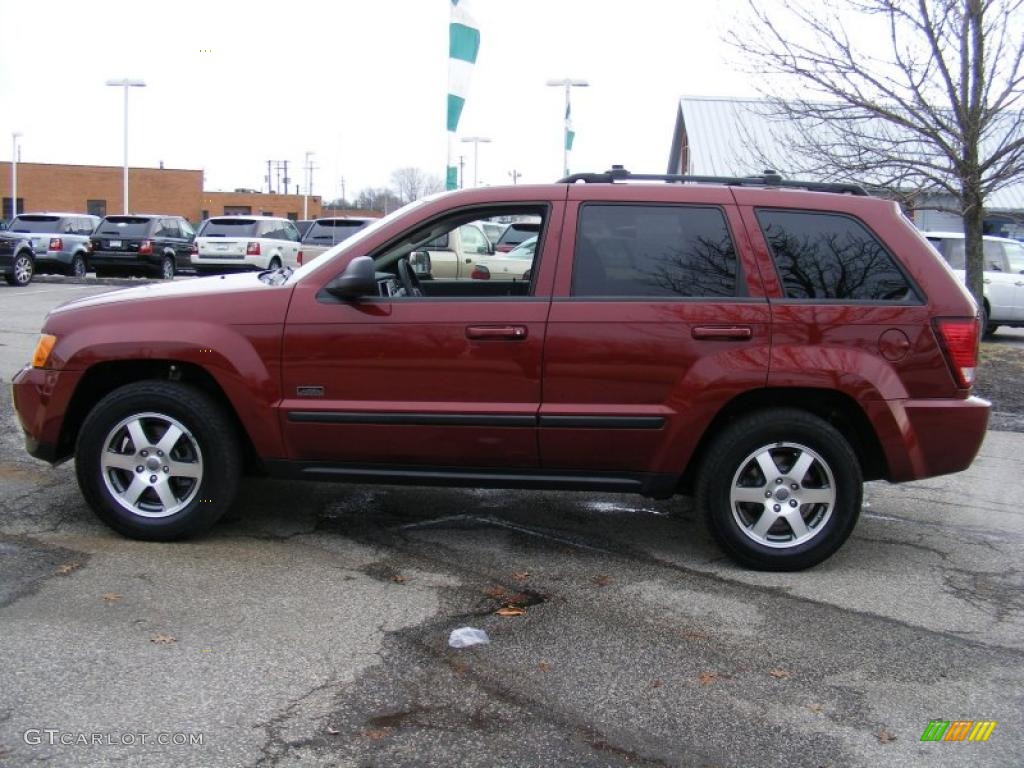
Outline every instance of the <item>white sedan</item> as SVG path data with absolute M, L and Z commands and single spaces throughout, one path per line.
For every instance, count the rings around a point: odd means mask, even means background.
M 476 264 L 471 276 L 475 279 L 514 280 L 529 279 L 527 274 L 532 268 L 538 237 L 534 236 L 524 241 L 512 250 L 505 253 L 477 257 Z

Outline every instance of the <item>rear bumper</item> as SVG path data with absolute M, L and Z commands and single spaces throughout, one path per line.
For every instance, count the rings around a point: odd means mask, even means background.
M 73 452 L 72 446 L 61 444 L 61 432 L 68 405 L 81 376 L 81 372 L 37 369 L 25 366 L 14 376 L 11 386 L 15 410 L 24 433 L 27 452 L 36 458 L 52 463 L 57 463 L 69 457 Z
M 265 257 L 253 257 L 249 256 L 243 257 L 227 258 L 201 254 L 197 255 L 193 254 L 191 258 L 191 266 L 198 271 L 207 270 L 226 271 L 230 270 L 243 271 L 248 271 L 265 269 L 269 259 Z
M 104 251 L 93 251 L 88 257 L 87 261 L 90 267 L 111 267 L 159 269 L 163 257 L 163 253 L 157 253 L 142 255 L 132 252 Z
M 865 407 L 880 440 L 888 465 L 887 479 L 893 483 L 915 480 L 962 471 L 969 467 L 981 447 L 987 428 L 991 403 L 976 396 L 965 399 L 938 400 L 934 399 L 877 401 L 865 403 Z

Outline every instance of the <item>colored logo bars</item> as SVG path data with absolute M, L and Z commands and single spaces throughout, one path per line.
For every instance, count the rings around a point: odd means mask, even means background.
M 983 742 L 988 740 L 996 725 L 997 721 L 948 721 L 932 720 L 925 729 L 919 741 L 976 741 Z

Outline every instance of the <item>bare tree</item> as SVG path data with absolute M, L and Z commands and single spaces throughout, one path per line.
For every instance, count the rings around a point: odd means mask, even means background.
M 387 214 L 401 207 L 405 203 L 395 195 L 393 191 L 387 188 L 378 188 L 368 187 L 360 191 L 354 201 L 356 208 L 381 212 Z
M 994 192 L 1024 177 L 1024 90 L 1023 0 L 781 0 L 770 4 L 749 0 L 754 23 L 742 25 L 726 36 L 761 82 L 773 117 L 784 119 L 790 148 L 804 158 L 805 166 L 837 179 L 862 181 L 905 191 L 926 189 L 950 194 L 964 220 L 968 288 L 982 306 L 982 240 L 985 200 Z M 858 18 L 885 37 L 869 46 L 852 40 L 850 18 Z M 788 99 L 766 75 L 794 76 L 806 97 Z M 875 53 L 880 42 L 885 54 Z
M 391 176 L 392 184 L 399 198 L 407 203 L 429 194 L 440 191 L 444 188 L 442 182 L 437 176 L 429 174 L 419 168 L 411 167 L 404 167 L 394 171 Z

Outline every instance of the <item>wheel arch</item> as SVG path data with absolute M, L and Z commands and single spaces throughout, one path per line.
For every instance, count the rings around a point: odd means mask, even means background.
M 815 388 L 787 388 L 752 389 L 735 397 L 722 408 L 704 431 L 680 479 L 679 488 L 684 493 L 692 492 L 697 472 L 714 439 L 725 426 L 752 412 L 784 407 L 802 410 L 821 418 L 834 426 L 850 444 L 858 459 L 865 480 L 879 479 L 888 476 L 888 467 L 883 449 L 875 431 L 865 411 L 852 397 L 840 391 Z
M 214 376 L 197 364 L 183 361 L 150 359 L 99 362 L 87 370 L 72 395 L 62 423 L 58 446 L 58 455 L 69 456 L 73 453 L 78 434 L 86 417 L 94 405 L 107 394 L 127 384 L 149 380 L 179 381 L 196 387 L 211 397 L 224 411 L 234 426 L 243 451 L 244 467 L 247 472 L 258 474 L 263 472 L 262 464 L 252 439 L 224 390 Z

